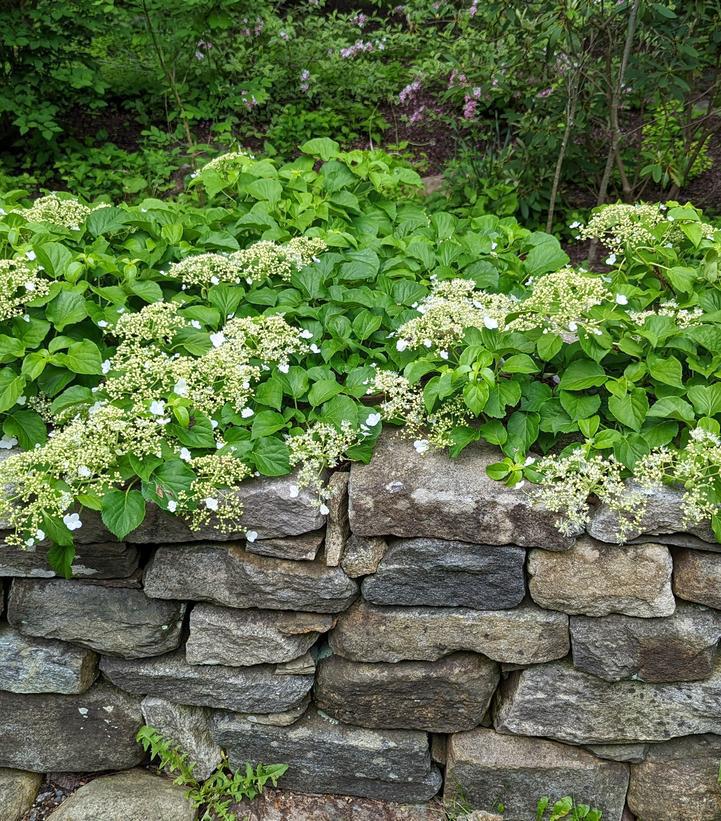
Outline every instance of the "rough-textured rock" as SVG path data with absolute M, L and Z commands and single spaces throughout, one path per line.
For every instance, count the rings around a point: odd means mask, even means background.
M 346 576 L 339 568 L 328 568 L 322 561 L 310 562 L 285 561 L 253 555 L 238 546 L 203 544 L 159 547 L 146 571 L 145 588 L 147 595 L 165 599 L 193 599 L 238 608 L 258 608 L 320 612 L 338 612 L 346 608 L 357 595 L 357 584 Z
M 222 751 L 212 738 L 209 725 L 210 711 L 203 707 L 182 705 L 154 696 L 148 696 L 142 700 L 141 707 L 146 724 L 153 727 L 160 732 L 163 737 L 171 741 L 187 754 L 189 762 L 195 762 L 194 773 L 198 779 L 205 779 L 215 770 L 222 757 Z
M 213 718 L 213 734 L 219 744 L 228 752 L 231 766 L 240 767 L 247 761 L 269 763 L 284 762 L 290 767 L 283 777 L 282 787 L 300 792 L 346 794 L 369 798 L 408 802 L 429 800 L 438 790 L 441 782 L 440 772 L 432 768 L 427 734 L 409 730 L 369 730 L 329 721 L 310 709 L 302 719 L 290 727 L 270 727 L 251 723 L 227 713 L 216 713 Z
M 632 767 L 628 796 L 629 807 L 641 821 L 717 821 L 721 816 L 721 790 L 718 783 L 719 762 L 721 758 L 721 738 L 715 735 L 701 735 L 675 739 L 664 744 L 652 745 L 644 761 Z
M 97 672 L 97 656 L 92 651 L 57 641 L 24 636 L 7 624 L 0 623 L 0 689 L 18 693 L 58 693 L 71 694 L 84 692 L 95 680 Z
M 420 605 L 442 607 L 460 606 L 481 610 L 512 608 L 521 602 L 525 594 L 524 566 L 527 552 L 522 548 L 510 546 L 491 546 L 436 539 L 422 538 L 392 541 L 376 572 L 362 582 L 362 595 L 367 600 L 378 605 Z
M 263 794 L 252 801 L 244 801 L 232 807 L 242 821 L 447 821 L 448 817 L 440 803 L 435 801 L 430 804 L 401 804 L 347 796 L 318 795 L 298 793 L 283 789 L 266 789 Z M 285 780 L 280 780 L 279 787 L 283 786 Z
M 126 772 L 100 777 L 82 786 L 50 815 L 49 821 L 123 821 L 192 821 L 197 816 L 191 803 L 185 798 L 186 789 L 173 783 L 171 779 L 156 775 L 142 769 L 134 769 Z
M 105 654 L 136 658 L 165 653 L 175 649 L 180 643 L 183 616 L 187 605 L 179 602 L 162 602 L 148 598 L 142 591 L 125 588 L 116 588 L 81 581 L 15 579 L 12 584 L 8 604 L 8 621 L 24 634 L 72 642 Z
M 310 692 L 298 706 L 282 712 L 270 713 L 264 714 L 258 713 L 254 714 L 250 713 L 234 713 L 237 718 L 253 723 L 278 727 L 287 727 L 297 722 L 305 713 L 311 701 Z
M 498 665 L 476 654 L 458 653 L 434 662 L 412 661 L 374 664 L 349 661 L 338 656 L 327 657 L 319 664 L 314 693 L 315 702 L 323 712 L 347 724 L 375 728 L 415 729 L 438 733 L 458 732 L 477 726 L 485 714 L 499 679 Z
M 145 757 L 142 749 L 135 741 L 135 735 L 142 723 L 140 700 L 106 683 L 99 683 L 81 695 L 38 694 L 34 695 L 18 694 L 0 691 L 0 766 L 20 768 L 37 772 L 94 771 L 129 768 L 139 763 Z
M 532 736 L 544 736 L 571 743 L 587 745 L 664 741 L 677 736 L 710 732 L 721 734 L 721 663 L 717 663 L 712 677 L 701 681 L 678 683 L 649 683 L 634 681 L 607 682 L 593 675 L 576 670 L 568 660 L 532 667 L 511 675 L 502 688 L 502 696 L 496 704 L 495 726 L 499 731 Z
M 488 810 L 495 809 L 501 802 L 504 806 L 503 821 L 528 821 L 534 817 L 538 800 L 543 795 L 549 796 L 552 802 L 569 795 L 601 810 L 605 821 L 621 821 L 629 777 L 626 765 L 599 760 L 585 751 L 551 741 L 499 735 L 492 730 L 478 729 L 453 735 L 449 739 L 445 789 L 446 796 L 451 797 L 460 789 L 466 800 L 473 806 Z
M 710 552 L 680 549 L 674 553 L 674 564 L 673 587 L 674 593 L 680 598 L 709 606 L 714 608 L 721 609 L 721 557 Z
M 637 763 L 644 760 L 649 748 L 649 744 L 604 744 L 602 745 L 586 745 L 588 750 L 600 758 L 626 763 Z
M 667 547 L 655 544 L 632 546 L 611 546 L 583 537 L 571 549 L 562 553 L 551 553 L 541 550 L 533 550 L 529 556 L 528 569 L 530 575 L 529 590 L 534 601 L 542 607 L 574 614 L 601 616 L 616 613 L 641 617 L 668 616 L 674 612 L 675 602 L 671 587 L 672 559 Z
M 243 506 L 242 530 L 237 533 L 223 533 L 213 526 L 212 520 L 207 526 L 195 531 L 190 529 L 180 518 L 163 511 L 154 505 L 148 506 L 148 513 L 142 525 L 126 537 L 126 541 L 141 544 L 162 544 L 212 540 L 219 541 L 234 541 L 242 538 L 246 530 L 255 531 L 258 539 L 266 539 L 304 534 L 322 528 L 325 523 L 325 516 L 320 513 L 317 495 L 308 488 L 301 489 L 297 496 L 291 497 L 291 488 L 297 485 L 297 476 L 291 475 L 274 478 L 263 477 L 245 481 L 236 487 L 235 494 Z
M 0 817 L 5 821 L 19 821 L 32 805 L 39 790 L 42 782 L 42 776 L 36 773 L 13 769 L 0 769 Z
M 628 492 L 640 494 L 645 500 L 646 508 L 639 526 L 626 534 L 626 541 L 645 537 L 663 536 L 669 539 L 668 544 L 688 545 L 688 535 L 693 536 L 698 543 L 710 543 L 706 549 L 721 549 L 721 544 L 714 547 L 715 539 L 709 521 L 690 527 L 684 527 L 684 518 L 682 506 L 683 489 L 667 486 L 662 486 L 646 489 L 633 480 L 627 480 Z M 593 513 L 587 528 L 588 533 L 594 538 L 605 542 L 620 543 L 618 515 L 601 503 Z M 645 538 L 646 542 L 657 540 L 651 538 Z
M 320 634 L 326 632 L 331 628 L 333 621 L 331 615 L 321 614 L 263 610 L 242 610 L 199 604 L 194 607 L 190 616 L 190 633 L 186 646 L 186 654 L 189 664 L 217 664 L 233 666 L 247 666 L 269 663 L 281 663 L 295 659 L 305 654 L 316 641 Z
M 385 536 L 442 538 L 482 544 L 510 544 L 559 550 L 569 547 L 573 540 L 560 534 L 554 523 L 556 515 L 533 507 L 526 494 L 521 489 L 510 489 L 486 476 L 487 465 L 498 460 L 498 449 L 476 443 L 465 449 L 457 459 L 451 459 L 443 451 L 430 451 L 422 455 L 416 453 L 413 443 L 387 432 L 379 438 L 369 465 L 352 464 L 350 484 L 350 519 L 352 532 L 364 536 Z
M 271 664 L 244 668 L 221 666 L 189 665 L 182 650 L 164 656 L 147 659 L 123 659 L 104 657 L 100 664 L 101 670 L 110 681 L 128 692 L 145 695 L 150 694 L 188 705 L 215 707 L 240 712 L 270 713 L 284 711 L 300 704 L 313 685 L 313 675 L 280 675 Z
M 301 535 L 258 540 L 251 542 L 246 541 L 245 548 L 248 552 L 273 558 L 300 561 L 314 561 L 324 540 L 324 531 L 320 530 L 310 533 Z
M 349 577 L 356 578 L 370 574 L 375 572 L 388 548 L 387 542 L 383 539 L 378 537 L 363 537 L 352 534 L 348 540 L 341 561 L 341 567 Z
M 346 472 L 337 472 L 332 475 L 328 485 L 329 496 L 327 503 L 329 510 L 327 520 L 325 543 L 325 549 L 326 565 L 331 566 L 336 566 L 340 564 L 347 540 L 350 534 L 348 504 L 348 487 L 350 474 Z
M 496 661 L 517 664 L 534 664 L 566 656 L 569 650 L 568 617 L 561 613 L 542 610 L 530 604 L 524 604 L 512 610 L 484 611 L 457 608 L 379 607 L 360 601 L 340 617 L 329 638 L 332 651 L 351 660 L 371 662 L 394 662 L 402 660 L 435 660 L 457 651 L 467 651 L 480 653 Z
M 574 666 L 580 669 L 610 681 L 634 677 L 648 682 L 689 681 L 704 678 L 712 674 L 715 663 L 718 642 L 721 637 L 721 612 L 680 602 L 673 615 L 665 618 L 644 619 L 619 615 L 611 615 L 600 618 L 575 616 L 570 619 L 571 637 Z
M 79 545 L 72 566 L 73 577 L 80 578 L 108 579 L 113 578 L 126 578 L 132 575 L 138 567 L 139 557 L 138 548 L 118 542 L 106 542 L 101 544 Z M 50 545 L 42 544 L 34 550 L 23 550 L 18 548 L 0 544 L 0 576 L 15 577 L 51 578 L 57 575 L 49 565 L 47 557 Z

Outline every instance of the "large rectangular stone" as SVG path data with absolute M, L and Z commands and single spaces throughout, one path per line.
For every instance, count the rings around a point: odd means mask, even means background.
M 175 649 L 180 643 L 183 618 L 186 604 L 178 602 L 162 602 L 148 598 L 141 590 L 124 587 L 113 587 L 87 582 L 55 579 L 51 580 L 15 579 L 12 584 L 8 601 L 8 621 L 25 635 L 62 640 L 84 646 L 101 653 L 136 658 L 165 653 Z
M 139 699 L 101 681 L 80 695 L 35 694 L 31 695 L 0 691 L 0 766 L 43 772 L 91 772 L 134 767 L 146 756 L 134 737 L 143 722 Z
M 315 702 L 324 713 L 348 724 L 372 728 L 416 729 L 437 733 L 457 732 L 477 726 L 483 719 L 499 679 L 498 665 L 481 656 L 468 653 L 457 653 L 433 662 L 407 661 L 392 663 L 362 663 L 350 661 L 338 656 L 330 656 L 321 661 L 318 669 L 314 693 Z
M 510 489 L 487 476 L 486 467 L 499 459 L 497 448 L 474 443 L 453 460 L 441 450 L 419 454 L 411 442 L 391 433 L 385 433 L 378 440 L 370 464 L 352 464 L 349 493 L 351 530 L 358 535 L 438 538 L 485 544 L 514 544 L 526 547 L 541 547 L 551 551 L 569 548 L 573 540 L 562 535 L 555 526 L 556 515 L 536 508 L 522 489 Z
M 678 597 L 712 607 L 721 610 L 721 556 L 707 551 L 689 550 L 680 549 L 674 552 L 674 563 L 673 590 Z
M 525 593 L 524 568 L 527 552 L 518 546 L 492 546 L 437 539 L 418 538 L 391 541 L 388 549 L 374 574 L 366 577 L 362 584 L 362 594 L 366 600 L 379 605 L 420 605 L 442 607 L 467 607 L 480 610 L 497 610 L 515 607 L 523 600 Z
M 215 713 L 211 730 L 216 740 L 228 753 L 231 767 L 243 767 L 246 761 L 253 763 L 284 762 L 289 767 L 282 781 L 283 788 L 302 792 L 347 794 L 394 801 L 427 801 L 438 791 L 441 783 L 440 774 L 431 764 L 428 736 L 422 732 L 407 730 L 368 730 L 331 721 L 310 709 L 301 720 L 289 727 L 275 727 L 256 724 L 227 713 Z
M 78 545 L 72 565 L 72 577 L 101 579 L 126 578 L 132 575 L 138 567 L 139 555 L 137 548 L 120 542 L 105 542 L 100 544 Z M 25 550 L 0 543 L 0 576 L 12 577 L 52 578 L 58 574 L 49 566 L 47 556 L 51 545 L 44 543 L 31 550 Z
M 248 666 L 260 664 L 288 662 L 301 656 L 311 648 L 320 635 L 331 628 L 333 621 L 330 615 L 249 609 L 243 610 L 199 604 L 192 609 L 190 617 L 190 633 L 186 645 L 186 654 L 189 664 L 216 664 L 232 666 Z
M 91 685 L 97 676 L 97 656 L 90 650 L 58 641 L 24 636 L 7 624 L 0 624 L 0 689 L 18 693 L 56 693 L 69 694 L 85 692 Z
M 301 704 L 313 685 L 313 675 L 290 675 L 271 665 L 261 665 L 243 668 L 214 665 L 189 665 L 182 649 L 174 653 L 149 659 L 123 659 L 102 657 L 99 668 L 111 682 L 128 692 L 140 695 L 152 695 L 182 704 L 220 708 L 243 713 L 274 713 L 289 710 Z
M 186 599 L 209 602 L 230 607 L 293 610 L 327 613 L 343 611 L 357 596 L 358 586 L 340 568 L 328 568 L 323 561 L 307 562 L 288 561 L 258 556 L 247 552 L 239 545 L 200 544 L 196 545 L 162 546 L 157 549 L 145 573 L 144 586 L 148 596 L 165 599 Z
M 491 811 L 503 804 L 503 821 L 528 821 L 536 816 L 537 802 L 541 796 L 548 796 L 552 803 L 570 794 L 578 803 L 588 804 L 602 811 L 604 821 L 622 821 L 629 775 L 627 765 L 601 760 L 582 750 L 547 740 L 499 735 L 492 730 L 479 728 L 449 736 L 444 796 L 450 800 L 458 796 L 475 808 Z
M 712 733 L 721 734 L 721 661 L 717 664 L 711 677 L 701 681 L 678 683 L 648 683 L 628 680 L 608 682 L 595 676 L 575 669 L 569 661 L 560 661 L 528 668 L 512 674 L 502 687 L 501 697 L 495 704 L 495 725 L 497 730 L 520 735 L 542 736 L 576 744 L 615 744 L 664 741 L 674 737 L 692 734 Z
M 493 660 L 511 664 L 536 664 L 565 656 L 569 652 L 568 617 L 562 613 L 542 610 L 531 604 L 524 604 L 511 610 L 482 611 L 465 608 L 415 607 L 378 607 L 361 600 L 339 618 L 329 638 L 332 651 L 351 660 L 370 662 L 395 662 L 403 660 L 420 660 L 433 661 L 457 651 L 478 652 Z

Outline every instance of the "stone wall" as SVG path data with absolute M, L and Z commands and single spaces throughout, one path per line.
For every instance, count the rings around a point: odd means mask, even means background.
M 0 551 L 0 608 L 0 766 L 36 772 L 121 770 L 140 764 L 144 755 L 133 739 L 142 722 L 150 723 L 185 747 L 202 775 L 211 772 L 225 749 L 233 766 L 249 761 L 286 762 L 285 789 L 418 803 L 461 793 L 472 806 L 489 811 L 505 805 L 504 819 L 531 820 L 540 795 L 570 795 L 603 809 L 604 821 L 638 818 L 648 821 L 721 819 L 721 793 L 716 782 L 721 752 L 721 662 L 716 658 L 721 629 L 721 550 L 706 527 L 683 533 L 678 495 L 669 489 L 652 497 L 646 523 L 628 545 L 617 544 L 617 525 L 608 510 L 596 509 L 587 533 L 571 539 L 560 536 L 550 515 L 533 508 L 523 490 L 508 490 L 485 476 L 485 467 L 498 454 L 478 446 L 453 461 L 440 454 L 418 455 L 411 445 L 387 434 L 369 464 L 334 475 L 327 518 L 305 493 L 290 498 L 292 479 L 256 480 L 239 488 L 256 541 L 245 542 L 210 531 L 194 534 L 156 509 L 143 527 L 118 544 L 97 522 L 86 520 L 71 581 L 51 577 L 42 546 L 34 552 Z

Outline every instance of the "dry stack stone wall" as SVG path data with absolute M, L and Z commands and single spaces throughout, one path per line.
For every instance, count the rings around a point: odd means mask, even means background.
M 491 811 L 504 804 L 506 819 L 531 820 L 539 795 L 574 796 L 603 810 L 605 821 L 636 816 L 644 821 L 721 820 L 721 793 L 716 783 L 721 751 L 721 665 L 716 654 L 721 631 L 721 553 L 708 528 L 684 533 L 678 495 L 668 489 L 651 497 L 647 520 L 629 544 L 618 545 L 616 521 L 604 508 L 597 509 L 587 532 L 572 540 L 557 533 L 552 516 L 533 508 L 523 490 L 509 490 L 485 477 L 485 466 L 498 455 L 478 445 L 453 462 L 441 453 L 419 456 L 408 442 L 386 434 L 370 463 L 332 476 L 328 517 L 306 493 L 290 498 L 291 478 L 252 481 L 240 488 L 248 524 L 259 536 L 252 543 L 208 531 L 195 534 L 158 511 L 122 544 L 113 540 L 98 522 L 85 521 L 72 581 L 54 578 L 43 551 L 0 550 L 0 739 L 0 766 L 36 772 L 122 770 L 144 760 L 134 733 L 146 721 L 187 749 L 202 776 L 214 770 L 223 748 L 237 767 L 247 760 L 289 764 L 282 787 L 413 803 L 460 791 L 472 806 Z

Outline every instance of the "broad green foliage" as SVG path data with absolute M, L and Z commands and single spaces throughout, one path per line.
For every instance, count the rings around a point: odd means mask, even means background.
M 447 446 L 453 456 L 478 439 L 498 446 L 506 458 L 489 472 L 512 486 L 527 478 L 547 489 L 545 502 L 574 526 L 582 521 L 589 493 L 629 501 L 621 481 L 632 472 L 647 481 L 679 480 L 697 489 L 688 504 L 689 519 L 717 516 L 720 497 L 713 479 L 721 403 L 721 295 L 716 268 L 721 237 L 691 206 L 612 206 L 598 212 L 583 231 L 604 241 L 612 270 L 604 277 L 570 267 L 557 239 L 492 216 L 461 218 L 430 208 L 417 196 L 418 176 L 379 152 L 341 152 L 335 141 L 323 137 L 304 144 L 300 158 L 287 164 L 237 153 L 213 160 L 196 175 L 182 205 L 147 199 L 138 206 L 87 208 L 69 200 L 39 201 L 27 212 L 12 194 L 4 200 L 0 239 L 15 291 L 4 290 L 10 314 L 1 324 L 0 407 L 4 448 L 17 444 L 29 452 L 3 462 L 2 481 L 15 489 L 6 507 L 21 544 L 52 538 L 56 566 L 66 571 L 72 557 L 72 531 L 81 527 L 85 509 L 95 510 L 120 539 L 140 524 L 150 501 L 199 525 L 242 528 L 242 512 L 224 488 L 253 474 L 279 476 L 298 468 L 298 485 L 314 488 L 323 507 L 322 471 L 344 459 L 368 460 L 383 423 L 402 424 L 419 451 Z M 553 455 L 536 463 L 529 452 Z
M 536 814 L 536 821 L 559 821 L 564 818 L 570 821 L 601 821 L 602 817 L 601 811 L 586 804 L 577 804 L 572 797 L 567 796 L 552 804 L 548 797 L 539 798 Z
M 175 776 L 174 783 L 187 788 L 186 797 L 194 807 L 203 811 L 200 821 L 237 821 L 237 815 L 231 809 L 232 805 L 246 799 L 252 799 L 261 794 L 269 782 L 274 788 L 287 769 L 287 765 L 281 764 L 267 765 L 259 764 L 254 768 L 247 763 L 245 771 L 230 772 L 228 761 L 225 756 L 214 772 L 206 780 L 199 780 L 194 774 L 195 764 L 170 741 L 164 737 L 154 727 L 143 725 L 135 737 L 152 759 L 159 759 L 157 765 L 159 769 Z

